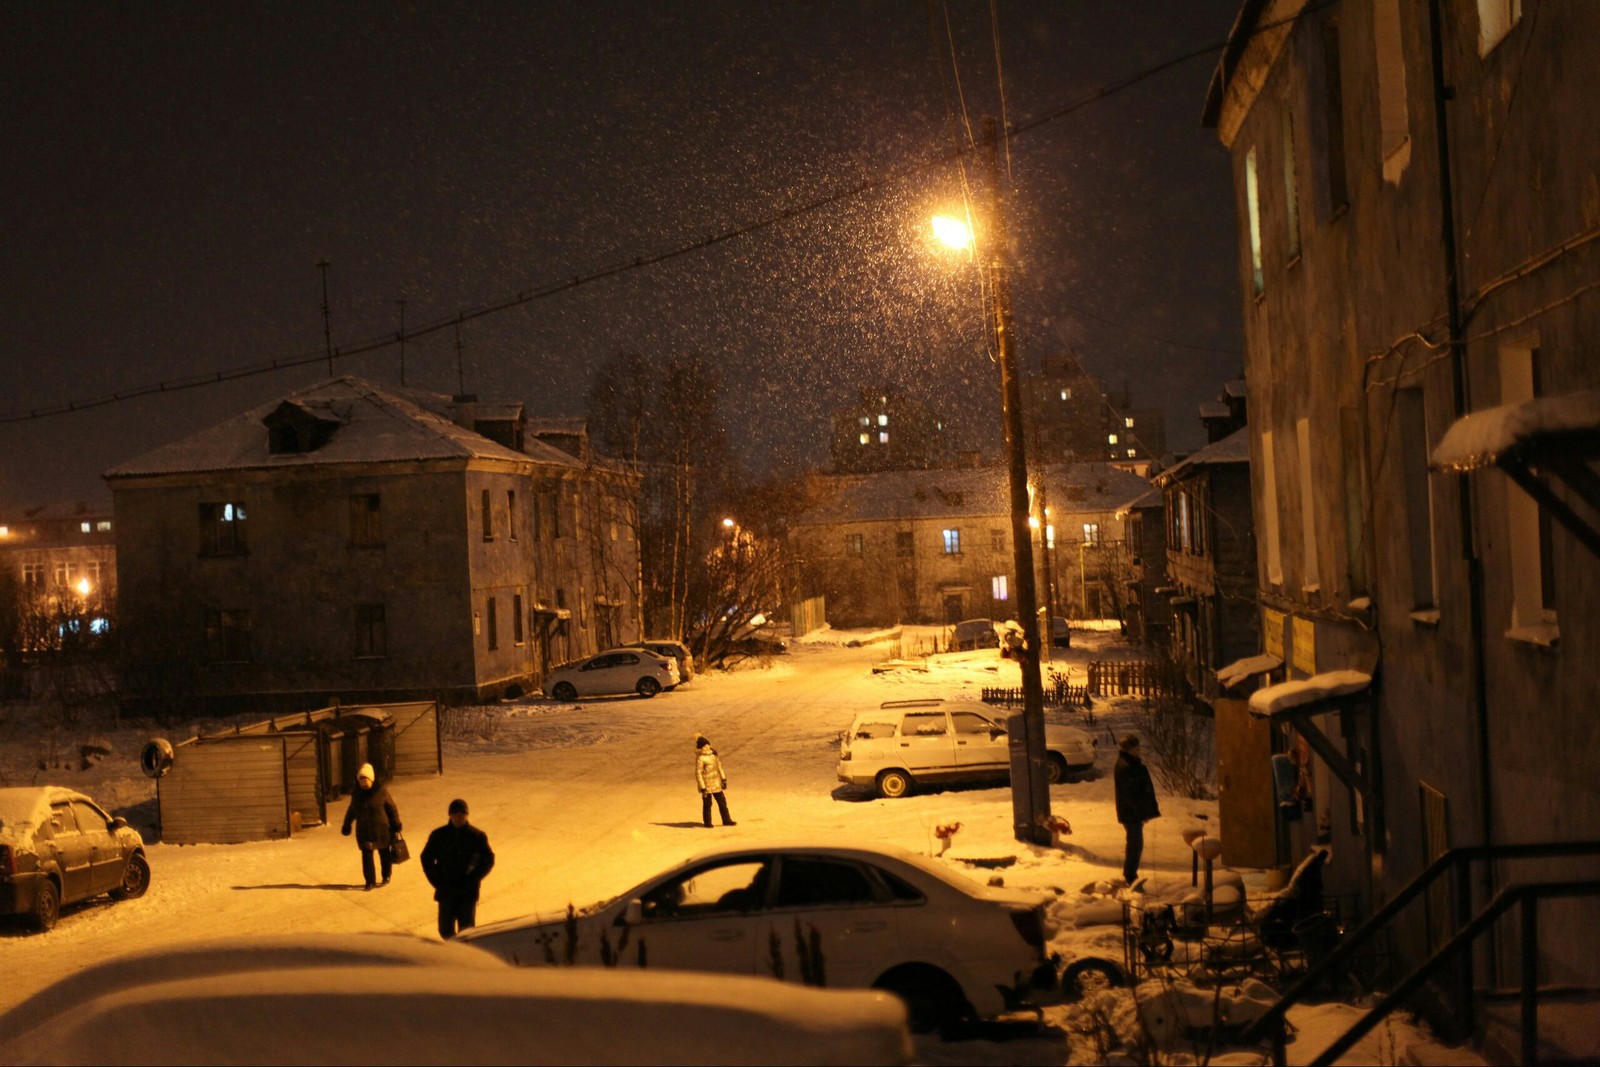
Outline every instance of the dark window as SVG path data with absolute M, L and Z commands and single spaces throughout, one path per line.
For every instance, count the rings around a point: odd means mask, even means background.
M 946 736 L 948 732 L 947 720 L 944 711 L 928 713 L 907 713 L 902 721 L 901 737 L 924 736 Z
M 845 535 L 845 545 L 846 555 L 855 558 L 860 558 L 864 556 L 864 535 L 857 533 Z
M 497 616 L 497 602 L 495 597 L 487 598 L 485 626 L 486 624 L 487 648 L 492 651 L 498 649 Z
M 1006 531 L 999 529 L 990 529 L 991 551 L 998 553 L 1007 551 L 1008 548 Z
M 919 903 L 926 901 L 924 894 L 898 876 L 881 868 L 872 868 L 888 888 L 891 895 L 896 902 Z
M 508 540 L 517 541 L 517 526 L 515 521 L 516 513 L 516 494 L 514 490 L 507 490 L 506 496 L 508 518 L 507 522 Z
M 701 867 L 646 892 L 642 897 L 642 915 L 647 922 L 688 918 L 704 914 L 751 911 L 762 907 L 770 879 L 768 862 L 740 857 Z
M 1344 133 L 1344 119 L 1339 31 L 1338 19 L 1329 19 L 1322 31 L 1324 110 L 1324 164 L 1329 214 L 1336 212 L 1348 205 Z
M 561 493 L 559 487 L 551 492 L 551 499 L 550 514 L 553 540 L 563 537 L 562 530 L 561 514 L 562 508 Z
M 875 902 L 872 882 L 858 866 L 847 862 L 785 856 L 781 867 L 776 907 L 791 907 L 864 904 Z
M 531 517 L 531 536 L 534 541 L 540 541 L 543 537 L 543 515 L 544 509 L 542 493 L 536 492 L 530 495 Z
M 481 490 L 481 519 L 482 537 L 484 541 L 492 541 L 494 537 L 492 514 L 492 499 L 490 490 Z
M 513 594 L 513 640 L 516 645 L 522 645 L 524 641 L 524 628 L 523 599 L 520 594 Z
M 910 556 L 914 554 L 914 534 L 909 531 L 901 531 L 896 533 L 896 544 L 897 554 L 901 556 Z
M 1412 604 L 1414 608 L 1432 608 L 1436 601 L 1433 541 L 1433 517 L 1428 463 L 1429 447 L 1423 391 L 1419 388 L 1406 388 L 1397 391 L 1401 488 L 1409 549 Z
M 246 610 L 211 610 L 206 613 L 206 637 L 208 656 L 212 662 L 251 662 L 251 629 L 250 612 Z
M 238 502 L 221 503 L 203 503 L 199 505 L 199 532 L 200 554 L 206 556 L 235 555 L 245 553 L 247 545 L 245 531 L 246 515 L 244 505 Z
M 385 608 L 383 604 L 358 604 L 355 608 L 355 657 L 360 658 L 386 657 L 387 652 Z
M 354 494 L 349 497 L 350 513 L 351 544 L 357 546 L 375 546 L 383 544 L 380 495 L 375 493 L 369 494 Z

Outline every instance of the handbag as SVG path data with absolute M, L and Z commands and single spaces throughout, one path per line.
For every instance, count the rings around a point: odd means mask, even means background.
M 399 863 L 407 861 L 410 857 L 409 846 L 401 834 L 396 833 L 393 837 L 390 849 L 392 863 Z

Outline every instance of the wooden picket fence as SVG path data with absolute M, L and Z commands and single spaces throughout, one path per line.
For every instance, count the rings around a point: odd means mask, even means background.
M 1158 697 L 1185 693 L 1187 683 L 1181 667 L 1169 661 L 1096 661 L 1088 663 L 1088 692 L 1095 696 L 1107 696 L 1131 694 L 1148 697 Z
M 1064 677 L 1057 677 L 1052 684 L 1044 684 L 1043 689 L 1044 702 L 1051 706 L 1087 708 L 1092 706 L 1087 685 L 1069 685 Z M 997 687 L 984 687 L 981 691 L 981 698 L 985 703 L 1010 707 L 1023 705 L 1023 692 L 1021 688 Z

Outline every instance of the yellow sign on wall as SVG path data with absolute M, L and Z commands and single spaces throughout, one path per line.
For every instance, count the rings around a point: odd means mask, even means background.
M 1284 617 L 1282 613 L 1269 608 L 1263 608 L 1263 652 L 1284 659 Z
M 1293 618 L 1293 664 L 1294 668 L 1308 675 L 1316 675 L 1315 630 L 1314 620 L 1297 616 Z

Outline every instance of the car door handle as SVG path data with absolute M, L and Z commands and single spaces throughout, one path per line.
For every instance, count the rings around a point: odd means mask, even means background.
M 740 940 L 745 936 L 743 930 L 722 930 L 713 932 L 709 935 L 709 939 L 716 942 L 730 942 Z
M 959 740 L 955 743 L 958 745 L 963 745 L 961 746 L 967 745 L 968 742 L 964 740 Z

